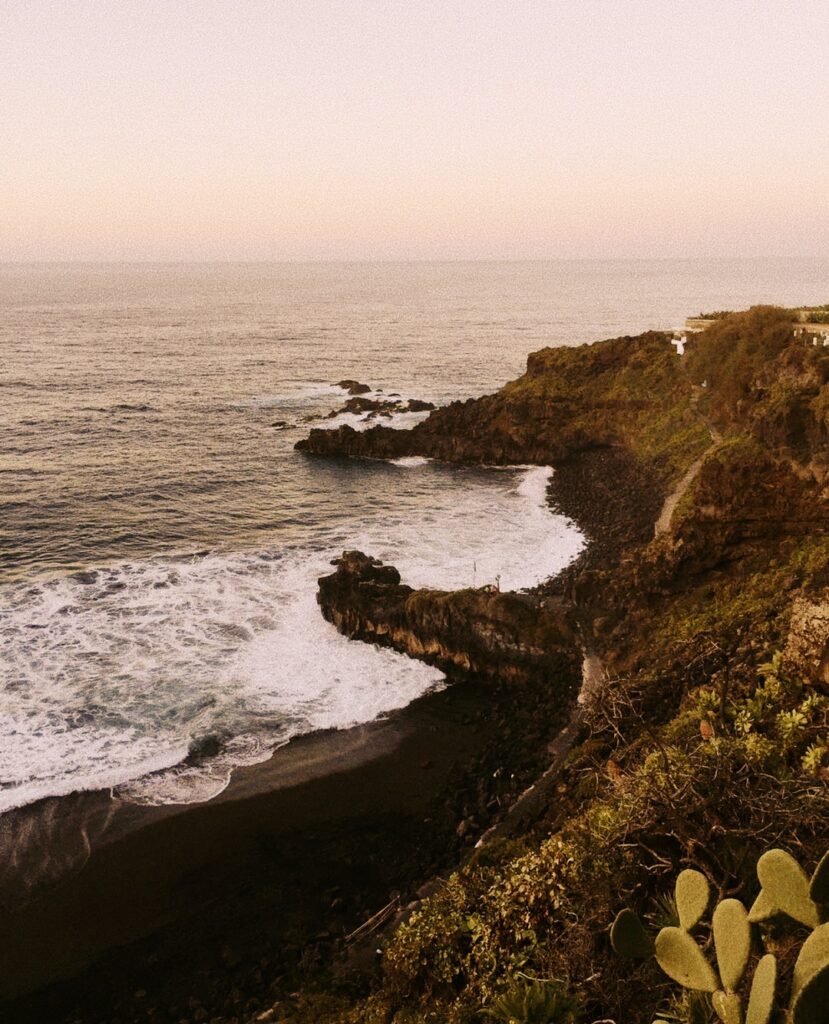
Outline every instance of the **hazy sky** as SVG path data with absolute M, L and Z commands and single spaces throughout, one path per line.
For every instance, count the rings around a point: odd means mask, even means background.
M 0 0 L 0 259 L 330 259 L 761 255 L 829 255 L 829 3 L 825 0 L 249 0 Z

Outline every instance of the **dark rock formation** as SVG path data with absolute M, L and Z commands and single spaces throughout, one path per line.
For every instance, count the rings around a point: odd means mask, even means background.
M 337 382 L 337 386 L 347 391 L 352 395 L 361 395 L 369 392 L 373 389 L 369 385 L 350 379 L 345 379 Z
M 348 399 L 343 406 L 330 412 L 326 418 L 334 418 L 344 413 L 360 414 L 366 412 L 370 413 L 370 417 L 378 415 L 391 415 L 395 413 L 428 411 L 435 409 L 435 404 L 417 399 L 401 400 L 402 399 L 384 400 L 372 399 L 359 396 Z
M 684 449 L 690 447 L 698 456 L 708 442 L 707 432 L 692 408 L 692 386 L 683 375 L 667 334 L 652 332 L 633 338 L 625 338 L 574 348 L 545 349 L 530 356 L 524 376 L 502 388 L 497 394 L 453 404 L 435 410 L 426 420 L 405 433 L 380 426 L 360 433 L 345 425 L 334 431 L 312 430 L 310 436 L 296 445 L 299 450 L 321 455 L 384 458 L 418 455 L 467 464 L 556 464 L 580 451 L 612 446 L 625 448 L 641 461 L 650 460 L 656 473 L 670 479 L 686 461 Z
M 327 418 L 333 418 L 343 413 L 353 413 L 357 414 L 378 409 L 384 407 L 387 403 L 378 400 L 366 398 L 361 396 L 357 396 L 349 399 L 345 402 L 343 406 L 333 410 L 328 414 Z
M 337 571 L 320 579 L 318 599 L 323 615 L 348 637 L 385 645 L 450 671 L 460 670 L 501 681 L 555 683 L 563 701 L 573 697 L 580 679 L 581 653 L 575 633 L 563 604 L 522 594 L 479 589 L 455 591 L 415 590 L 401 583 L 398 571 L 354 550 L 336 561 Z

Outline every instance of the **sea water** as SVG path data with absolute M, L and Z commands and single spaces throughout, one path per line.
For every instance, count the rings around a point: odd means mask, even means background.
M 653 328 L 674 328 L 703 308 L 741 307 L 757 301 L 822 302 L 827 262 L 770 260 L 308 265 L 4 265 L 0 275 L 0 811 L 75 790 L 108 787 L 121 799 L 153 803 L 206 800 L 226 787 L 233 766 L 257 762 L 297 734 L 371 721 L 443 683 L 438 670 L 390 651 L 348 641 L 322 619 L 315 601 L 317 579 L 344 548 L 358 548 L 396 565 L 412 586 L 531 586 L 567 565 L 584 543 L 578 529 L 546 505 L 550 468 L 468 469 L 416 459 L 350 463 L 305 457 L 292 447 L 312 426 L 369 425 L 353 413 L 327 418 L 349 397 L 336 381 L 353 377 L 370 384 L 374 398 L 398 394 L 441 403 L 489 392 L 522 371 L 528 352 L 545 345 L 576 344 Z M 400 414 L 390 424 L 405 429 L 425 414 Z

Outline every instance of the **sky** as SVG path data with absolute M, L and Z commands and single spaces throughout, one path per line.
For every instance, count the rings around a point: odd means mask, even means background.
M 822 0 L 288 0 L 0 0 L 0 260 L 333 260 L 829 256 L 829 4 Z

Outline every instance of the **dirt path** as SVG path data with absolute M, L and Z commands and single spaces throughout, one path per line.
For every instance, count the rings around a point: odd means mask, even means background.
M 703 463 L 710 453 L 722 442 L 723 438 L 719 430 L 706 421 L 707 428 L 711 437 L 712 443 L 698 459 L 694 461 L 672 491 L 666 498 L 660 514 L 655 524 L 654 537 L 658 538 L 669 531 L 673 514 L 678 504 L 695 479 Z

